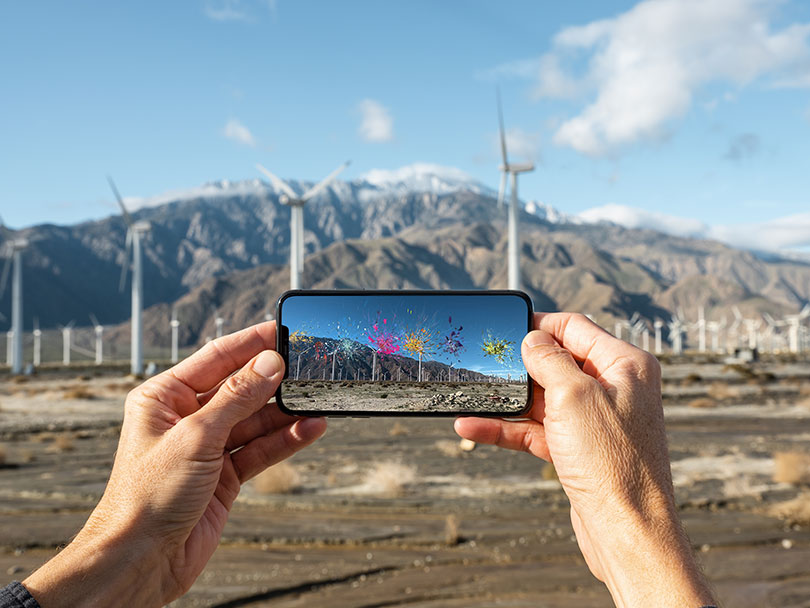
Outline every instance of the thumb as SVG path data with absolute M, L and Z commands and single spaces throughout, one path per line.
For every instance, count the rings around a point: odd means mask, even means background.
M 546 389 L 567 385 L 574 381 L 582 380 L 585 374 L 580 369 L 570 352 L 558 344 L 551 334 L 542 330 L 534 330 L 527 334 L 522 343 L 522 357 L 526 368 L 530 376 L 542 387 Z
M 226 440 L 234 426 L 262 408 L 275 393 L 284 376 L 284 362 L 279 354 L 271 350 L 266 350 L 257 355 L 236 373 L 226 379 L 207 403 L 188 418 L 199 418 L 209 430 Z

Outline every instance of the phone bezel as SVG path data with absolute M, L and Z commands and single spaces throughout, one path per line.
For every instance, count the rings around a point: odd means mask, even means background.
M 282 315 L 282 306 L 285 300 L 293 296 L 351 296 L 364 295 L 368 296 L 393 295 L 447 296 L 452 295 L 497 296 L 510 295 L 520 297 L 526 304 L 527 311 L 526 328 L 527 333 L 533 329 L 533 304 L 531 299 L 525 292 L 517 290 L 380 290 L 349 289 L 345 290 L 288 290 L 279 297 L 276 304 L 276 345 L 277 351 L 285 361 L 285 380 L 288 376 L 289 364 L 289 355 Z M 513 413 L 477 411 L 459 411 L 437 412 L 413 411 L 366 411 L 306 410 L 290 409 L 285 406 L 282 396 L 283 380 L 275 395 L 277 405 L 285 413 L 295 416 L 358 417 L 453 417 L 466 416 L 508 418 L 522 418 L 531 408 L 533 400 L 533 380 L 527 375 L 527 402 L 521 410 Z

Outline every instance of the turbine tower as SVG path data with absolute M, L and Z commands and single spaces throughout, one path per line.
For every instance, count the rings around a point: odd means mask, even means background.
M 134 222 L 124 205 L 123 200 L 113 180 L 108 176 L 110 186 L 122 211 L 127 227 L 125 258 L 120 279 L 119 290 L 123 291 L 129 264 L 129 253 L 130 247 L 132 252 L 132 270 L 131 323 L 131 374 L 138 376 L 143 374 L 143 341 L 141 320 L 143 303 L 143 284 L 141 238 L 151 229 L 150 223 L 143 221 Z
M 502 158 L 500 169 L 502 173 L 499 189 L 498 202 L 499 207 L 503 202 L 506 188 L 507 176 L 511 177 L 510 181 L 511 195 L 508 213 L 508 285 L 509 289 L 519 290 L 521 286 L 520 281 L 520 260 L 519 253 L 520 247 L 518 227 L 518 186 L 517 176 L 521 173 L 533 171 L 535 167 L 533 163 L 510 163 L 508 157 L 502 109 L 499 89 L 496 90 L 498 111 L 500 141 Z
M 178 354 L 179 332 L 179 322 L 177 315 L 176 308 L 173 308 L 170 322 L 171 332 L 171 363 L 174 364 L 178 362 L 179 358 Z
M 0 281 L 0 298 L 4 294 L 10 268 L 13 263 L 11 303 L 11 346 L 9 362 L 12 374 L 22 374 L 23 352 L 23 305 L 22 282 L 22 252 L 28 245 L 28 241 L 23 238 L 15 238 L 7 228 L 0 217 L 0 228 L 6 241 L 7 258 Z
M 300 289 L 304 258 L 304 231 L 303 208 L 306 203 L 320 192 L 340 173 L 349 165 L 351 161 L 346 161 L 323 180 L 299 196 L 289 185 L 260 164 L 256 165 L 257 169 L 265 175 L 277 189 L 282 191 L 278 201 L 291 207 L 290 228 L 290 283 L 291 289 Z
M 95 340 L 95 365 L 101 365 L 103 362 L 103 326 L 99 323 L 97 318 L 91 312 L 90 318 L 94 328 Z

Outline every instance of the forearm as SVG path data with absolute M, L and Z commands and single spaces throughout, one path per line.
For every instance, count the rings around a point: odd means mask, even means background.
M 156 573 L 160 572 L 159 562 L 161 558 L 149 541 L 133 538 L 128 533 L 117 533 L 90 531 L 85 527 L 74 540 L 57 555 L 22 582 L 43 608 L 53 608 L 85 606 L 103 607 L 108 606 L 162 606 L 164 595 L 160 580 L 156 578 Z
M 699 567 L 688 538 L 683 530 L 674 507 L 651 516 L 623 515 L 618 534 L 598 534 L 602 537 L 597 552 L 606 584 L 618 608 L 653 605 L 665 608 L 696 608 L 715 603 L 709 586 Z M 612 527 L 610 522 L 604 520 L 600 525 Z

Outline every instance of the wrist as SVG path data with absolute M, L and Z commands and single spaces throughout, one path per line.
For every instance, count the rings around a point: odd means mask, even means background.
M 162 606 L 164 602 L 161 582 L 159 577 L 161 556 L 154 543 L 147 539 L 139 538 L 126 529 L 104 529 L 92 516 L 74 540 L 52 559 L 22 582 L 43 608 L 57 608 L 73 606 L 111 606 L 120 605 L 143 606 Z
M 714 603 L 711 592 L 694 555 L 690 542 L 682 527 L 674 505 L 664 504 L 659 507 L 642 512 L 632 510 L 603 515 L 583 524 L 591 539 L 601 539 L 593 546 L 600 571 L 617 607 L 648 605 L 677 608 L 710 605 Z

